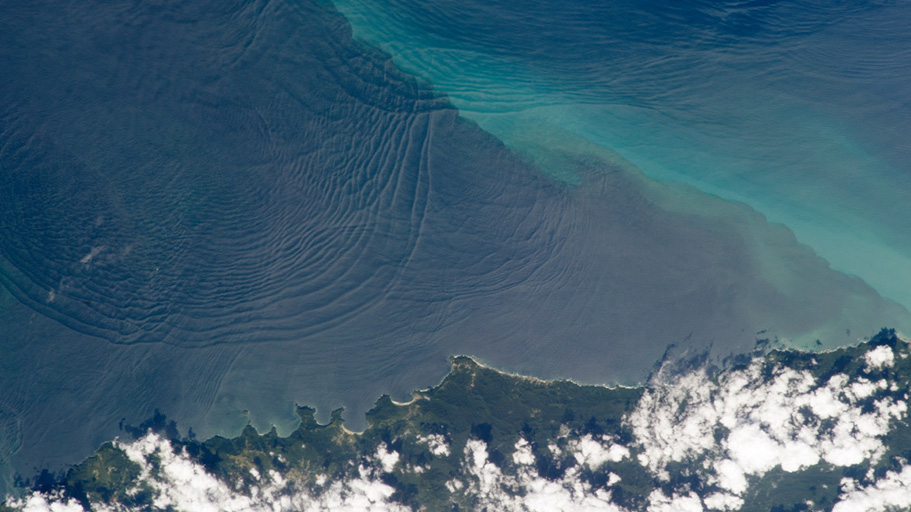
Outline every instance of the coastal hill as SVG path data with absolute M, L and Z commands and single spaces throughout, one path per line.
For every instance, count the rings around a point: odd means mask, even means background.
M 2 510 L 372 510 L 528 510 L 681 511 L 715 510 L 836 511 L 879 510 L 911 507 L 911 435 L 907 408 L 911 368 L 909 344 L 885 329 L 867 343 L 825 352 L 771 350 L 727 362 L 721 369 L 703 362 L 658 367 L 648 384 L 639 388 L 584 386 L 568 381 L 547 381 L 499 372 L 467 357 L 453 357 L 451 371 L 438 386 L 415 392 L 411 401 L 402 405 L 383 395 L 368 414 L 364 432 L 348 431 L 339 409 L 327 424 L 318 423 L 311 408 L 299 407 L 300 426 L 286 437 L 248 427 L 238 438 L 182 439 L 163 417 L 99 448 L 95 455 L 61 475 L 42 474 L 21 498 L 9 498 Z

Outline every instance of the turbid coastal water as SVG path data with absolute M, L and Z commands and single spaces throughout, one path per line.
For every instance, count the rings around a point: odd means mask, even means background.
M 850 343 L 889 325 L 908 331 L 909 311 L 861 279 L 834 270 L 785 225 L 769 223 L 761 211 L 705 192 L 689 183 L 654 182 L 640 159 L 570 126 L 559 117 L 491 120 L 461 115 L 459 93 L 448 81 L 436 85 L 401 71 L 393 57 L 353 38 L 349 22 L 328 4 L 304 2 L 109 2 L 3 3 L 0 30 L 0 374 L 0 458 L 6 485 L 15 473 L 76 462 L 117 434 L 120 421 L 137 425 L 158 409 L 201 437 L 238 431 L 249 421 L 262 430 L 275 423 L 285 433 L 296 426 L 295 403 L 315 406 L 321 419 L 343 405 L 351 428 L 363 427 L 363 415 L 381 392 L 403 399 L 445 375 L 449 354 L 470 354 L 501 369 L 592 383 L 634 383 L 643 380 L 671 343 L 681 351 L 710 349 L 718 357 L 751 349 L 758 337 L 779 337 L 801 347 Z M 647 147 L 668 134 L 632 127 L 626 135 Z M 883 208 L 905 208 L 892 195 Z

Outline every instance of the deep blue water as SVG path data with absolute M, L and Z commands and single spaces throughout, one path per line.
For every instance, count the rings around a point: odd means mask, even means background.
M 784 44 L 830 22 L 809 11 L 772 35 L 750 17 L 729 32 L 700 5 L 669 13 L 651 5 L 571 3 L 562 11 L 540 3 L 540 11 L 495 3 L 338 3 L 367 43 L 353 39 L 348 20 L 330 6 L 303 2 L 144 2 L 0 3 L 0 385 L 0 459 L 6 484 L 13 473 L 74 462 L 117 433 L 119 421 L 137 424 L 158 409 L 201 436 L 234 432 L 243 425 L 293 427 L 295 402 L 318 407 L 322 416 L 342 405 L 354 429 L 381 392 L 400 398 L 443 377 L 449 355 L 466 353 L 508 370 L 601 383 L 641 381 L 671 343 L 693 350 L 710 346 L 717 356 L 750 349 L 762 329 L 802 347 L 850 342 L 888 325 L 908 330 L 909 311 L 860 279 L 833 270 L 789 224 L 814 226 L 829 198 L 856 198 L 838 209 L 844 236 L 867 234 L 902 258 L 907 254 L 899 217 L 908 206 L 907 166 L 899 128 L 908 95 L 885 76 L 870 80 L 885 91 L 864 93 L 882 102 L 867 131 L 857 119 L 803 116 L 779 96 L 741 105 L 731 99 L 761 77 L 760 92 L 791 67 L 770 59 L 764 72 L 715 76 L 692 60 L 702 54 L 712 65 L 729 52 L 733 68 L 752 70 L 755 46 Z M 825 137 L 770 136 L 772 118 L 751 117 L 770 104 L 836 138 L 843 123 L 865 137 L 845 138 L 846 146 L 889 168 L 863 168 L 863 190 L 840 168 L 829 169 L 831 180 L 809 174 L 814 155 L 829 152 Z M 814 191 L 806 209 L 762 210 L 777 197 L 791 205 L 804 185 Z M 770 164 L 799 158 L 803 147 L 807 168 L 750 167 L 759 154 Z M 716 167 L 747 148 L 741 168 Z M 741 78 L 737 91 L 702 84 L 727 82 L 732 75 Z M 886 57 L 874 70 L 901 74 Z M 876 224 L 870 233 L 845 228 Z

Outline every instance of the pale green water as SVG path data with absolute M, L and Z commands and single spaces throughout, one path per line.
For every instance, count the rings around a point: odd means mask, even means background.
M 768 218 L 793 230 L 800 242 L 810 246 L 837 270 L 861 278 L 885 296 L 911 307 L 911 235 L 904 219 L 911 218 L 909 169 L 894 167 L 895 147 L 871 137 L 855 119 L 868 120 L 877 104 L 837 73 L 823 68 L 824 63 L 802 61 L 804 53 L 827 50 L 848 40 L 834 29 L 794 43 L 793 48 L 775 49 L 757 57 L 754 68 L 721 50 L 705 69 L 689 69 L 666 64 L 680 55 L 645 60 L 627 76 L 612 75 L 613 62 L 592 60 L 593 76 L 556 75 L 532 49 L 498 47 L 496 36 L 478 37 L 482 42 L 471 46 L 471 37 L 456 31 L 451 34 L 431 30 L 457 18 L 460 8 L 440 2 L 423 10 L 405 1 L 340 0 L 335 4 L 352 23 L 356 36 L 389 52 L 399 66 L 432 82 L 438 90 L 448 95 L 461 112 L 519 152 L 531 152 L 554 143 L 553 135 L 542 129 L 530 137 L 516 126 L 553 126 L 581 136 L 619 155 L 650 177 L 663 182 L 681 182 L 728 200 L 749 204 Z M 810 78 L 801 84 L 803 74 L 815 73 L 860 98 L 812 94 Z M 572 40 L 574 27 L 556 27 L 552 31 Z M 781 59 L 782 72 L 774 62 L 761 62 L 770 55 Z M 572 177 L 554 168 L 555 177 L 573 182 Z M 803 63 L 806 69 L 784 69 L 795 61 Z M 880 131 L 901 129 L 889 124 Z
M 402 26 L 436 31 L 440 43 L 398 59 L 453 96 L 469 120 L 397 68 L 384 54 L 350 40 L 350 28 L 340 14 L 312 2 L 219 4 L 104 2 L 63 6 L 6 3 L 0 29 L 0 106 L 0 297 L 0 399 L 0 494 L 14 470 L 26 475 L 75 462 L 118 433 L 121 422 L 137 425 L 158 410 L 200 436 L 235 433 L 244 423 L 291 429 L 294 403 L 315 406 L 321 418 L 343 405 L 354 429 L 364 426 L 365 412 L 383 392 L 404 400 L 412 390 L 439 382 L 452 354 L 470 354 L 496 367 L 546 378 L 569 378 L 588 383 L 641 383 L 670 344 L 720 357 L 754 350 L 757 336 L 780 336 L 794 343 L 838 345 L 872 335 L 885 325 L 906 329 L 910 314 L 859 280 L 833 271 L 788 231 L 745 206 L 673 181 L 684 181 L 721 195 L 769 204 L 820 233 L 830 211 L 853 229 L 831 228 L 854 238 L 862 226 L 895 248 L 906 186 L 863 173 L 858 187 L 844 169 L 825 182 L 820 160 L 838 164 L 871 154 L 903 172 L 901 151 L 875 122 L 856 151 L 819 143 L 839 130 L 771 130 L 785 113 L 802 121 L 807 101 L 751 92 L 747 85 L 691 57 L 706 54 L 715 65 L 730 55 L 699 48 L 684 54 L 695 66 L 665 58 L 684 47 L 642 48 L 640 32 L 655 24 L 648 18 L 612 27 L 627 44 L 594 38 L 593 51 L 556 29 L 612 19 L 599 3 L 564 1 L 566 11 L 465 1 L 446 6 L 491 30 L 478 31 L 443 12 Z M 800 167 L 802 174 L 753 172 L 769 162 Z M 863 208 L 873 194 L 890 198 L 872 210 Z M 369 26 L 395 28 L 394 22 L 377 16 Z M 826 196 L 805 209 L 803 200 Z M 764 112 L 771 97 L 778 110 Z M 424 49 L 424 37 L 408 42 Z

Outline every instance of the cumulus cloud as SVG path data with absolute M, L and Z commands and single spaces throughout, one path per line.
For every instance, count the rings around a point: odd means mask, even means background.
M 727 493 L 719 492 L 708 495 L 703 501 L 707 509 L 712 510 L 731 511 L 738 510 L 743 506 L 744 500 L 737 496 Z
M 145 484 L 154 491 L 153 504 L 156 509 L 192 512 L 273 512 L 283 511 L 346 512 L 405 512 L 411 509 L 389 500 L 395 490 L 381 481 L 371 468 L 358 467 L 355 476 L 345 481 L 338 481 L 314 494 L 285 480 L 279 473 L 273 470 L 266 475 L 260 475 L 260 486 L 244 490 L 235 490 L 216 478 L 182 451 L 175 453 L 168 441 L 153 432 L 133 442 L 116 444 L 131 460 L 141 466 L 141 474 L 135 485 Z M 11 502 L 11 506 L 29 512 L 84 512 L 83 507 L 76 502 L 59 496 L 50 496 L 40 493 L 33 493 L 23 500 Z M 398 455 L 384 449 L 381 462 L 385 465 Z M 91 504 L 100 512 L 115 510 L 102 504 Z
M 523 462 L 515 473 L 505 473 L 489 460 L 486 443 L 476 440 L 469 440 L 465 449 L 465 482 L 451 485 L 451 489 L 471 496 L 477 500 L 479 510 L 486 509 L 491 512 L 567 512 L 574 511 L 597 512 L 627 512 L 624 508 L 614 503 L 609 490 L 595 488 L 580 477 L 578 467 L 569 468 L 561 478 L 553 480 L 542 478 L 530 464 L 534 460 L 530 446 L 524 439 L 516 443 L 514 460 Z
M 432 435 L 420 436 L 416 436 L 419 443 L 427 445 L 432 454 L 436 456 L 446 456 L 450 455 L 450 449 L 445 437 L 439 434 L 430 434 Z
M 864 357 L 868 369 L 878 369 L 884 367 L 891 367 L 894 363 L 894 354 L 892 348 L 888 346 L 883 345 L 877 347 L 874 349 L 867 352 Z
M 798 370 L 757 359 L 745 368 L 723 372 L 713 379 L 703 368 L 649 385 L 634 410 L 622 420 L 632 434 L 632 444 L 619 443 L 619 437 L 579 432 L 561 424 L 558 435 L 537 455 L 531 442 L 517 432 L 511 456 L 493 462 L 486 442 L 470 438 L 456 454 L 445 435 L 408 435 L 405 439 L 424 446 L 436 457 L 450 457 L 460 465 L 446 483 L 452 502 L 467 503 L 479 510 L 537 512 L 686 512 L 735 511 L 743 507 L 751 485 L 774 468 L 793 473 L 822 463 L 834 467 L 867 464 L 871 469 L 887 450 L 882 441 L 896 420 L 907 416 L 907 395 L 900 399 L 895 380 L 872 380 L 872 370 L 895 364 L 892 348 L 877 347 L 862 355 L 866 370 L 859 375 L 834 374 L 820 381 L 810 370 Z M 277 512 L 286 510 L 403 512 L 411 509 L 394 500 L 395 489 L 382 480 L 389 473 L 429 474 L 430 466 L 414 466 L 383 442 L 357 464 L 353 461 L 341 481 L 322 474 L 300 483 L 285 473 L 249 469 L 253 485 L 221 481 L 181 450 L 175 451 L 167 440 L 152 433 L 132 442 L 114 444 L 142 469 L 132 492 L 150 488 L 154 508 L 180 511 Z M 906 464 L 875 481 L 872 468 L 862 479 L 843 478 L 833 512 L 861 512 L 911 508 L 911 465 Z M 631 510 L 615 499 L 623 485 L 623 468 L 638 462 L 660 485 L 650 492 Z M 28 512 L 84 512 L 80 503 L 62 495 L 36 492 L 9 505 Z M 540 476 L 537 461 L 548 456 L 551 467 L 560 467 L 559 477 Z M 100 512 L 125 509 L 92 504 Z M 685 475 L 673 474 L 685 466 Z
M 11 507 L 19 509 L 25 512 L 85 512 L 82 506 L 77 502 L 73 500 L 64 498 L 58 495 L 48 495 L 36 491 L 23 500 L 17 500 L 10 503 Z
M 833 512 L 879 512 L 887 510 L 906 510 L 911 509 L 911 465 L 904 465 L 900 471 L 890 471 L 881 479 L 866 487 L 860 486 L 856 480 L 850 479 L 842 480 L 840 499 L 833 508 Z
M 649 505 L 648 512 L 704 512 L 703 502 L 696 494 L 691 492 L 685 495 L 675 494 L 671 496 L 667 496 L 660 491 L 656 490 L 649 497 Z
M 608 436 L 601 436 L 600 442 L 594 439 L 591 434 L 587 434 L 570 443 L 574 452 L 574 458 L 581 464 L 587 465 L 592 469 L 597 469 L 607 462 L 619 462 L 630 455 L 630 450 L 626 447 L 612 442 Z
M 386 443 L 380 443 L 375 456 L 377 460 L 380 464 L 384 472 L 392 472 L 400 457 L 398 453 L 399 452 L 388 450 Z
M 888 387 L 884 381 L 874 383 L 862 377 L 851 378 L 838 373 L 825 382 L 818 382 L 811 372 L 782 367 L 773 368 L 770 376 L 763 360 L 758 359 L 746 369 L 722 373 L 715 382 L 702 369 L 653 386 L 645 392 L 637 408 L 626 420 L 634 432 L 639 449 L 638 460 L 662 480 L 669 481 L 668 465 L 673 462 L 693 462 L 701 460 L 707 483 L 715 485 L 725 493 L 711 501 L 710 508 L 731 509 L 735 500 L 721 498 L 728 495 L 737 498 L 747 490 L 751 477 L 759 477 L 777 466 L 787 472 L 795 472 L 823 462 L 837 466 L 849 466 L 867 461 L 875 462 L 884 450 L 881 438 L 889 432 L 891 420 L 905 416 L 908 404 L 882 393 Z M 871 358 L 876 362 L 889 359 L 881 353 Z M 861 400 L 874 400 L 866 409 Z
M 515 464 L 527 466 L 534 464 L 535 458 L 530 445 L 524 438 L 520 438 L 515 447 L 515 451 L 513 454 L 513 460 Z

